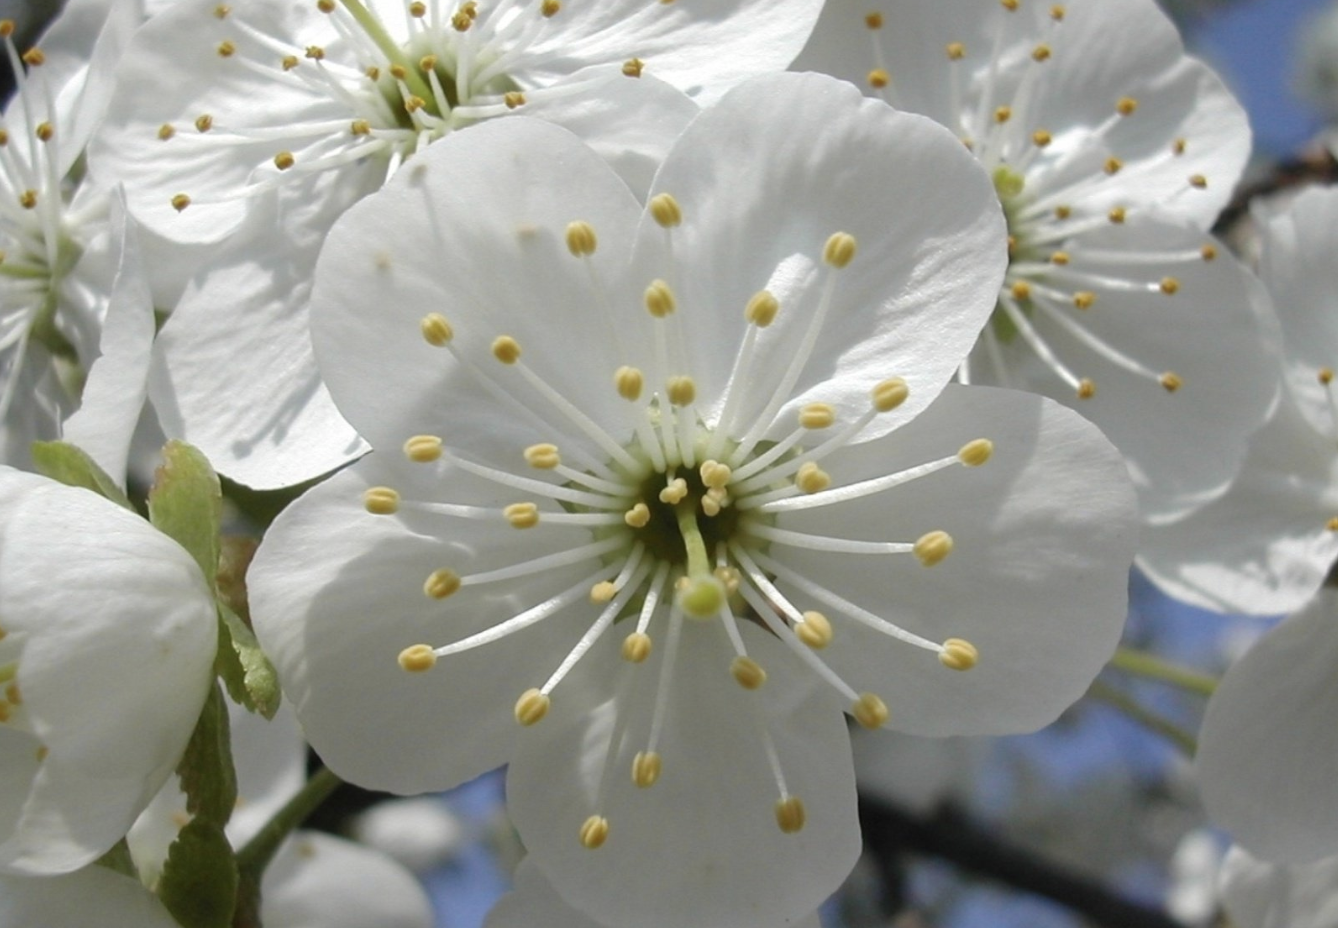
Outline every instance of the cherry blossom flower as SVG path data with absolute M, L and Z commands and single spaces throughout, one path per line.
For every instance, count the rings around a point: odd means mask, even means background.
M 1338 921 L 1338 856 L 1328 856 L 1307 864 L 1280 864 L 1254 858 L 1242 848 L 1234 847 L 1227 855 L 1220 883 L 1222 901 L 1235 928 L 1328 928 Z
M 196 563 L 185 550 L 134 514 L 90 492 L 5 468 L 0 470 L 0 677 L 5 682 L 0 708 L 3 774 L 0 778 L 0 866 L 12 872 L 39 874 L 70 872 L 93 861 L 119 840 L 175 767 L 199 715 L 212 674 L 218 631 L 213 598 Z
M 850 79 L 893 105 L 930 116 L 953 130 L 992 174 L 1010 226 L 1010 264 L 990 323 L 962 370 L 961 380 L 1034 390 L 1072 406 L 1100 426 L 1126 456 L 1147 522 L 1173 520 L 1224 491 L 1244 455 L 1247 436 L 1263 421 L 1278 393 L 1270 351 L 1261 348 L 1260 291 L 1243 267 L 1205 231 L 1226 202 L 1248 156 L 1250 139 L 1244 112 L 1210 69 L 1185 54 L 1174 27 L 1152 0 L 1001 0 L 922 0 L 866 3 L 832 0 L 797 65 Z
M 704 100 L 750 74 L 785 67 L 807 40 L 820 0 L 737 0 L 709 5 L 644 3 L 639 0 L 500 0 L 449 5 L 441 0 L 328 0 L 276 3 L 185 0 L 154 18 L 137 36 L 121 70 L 108 122 L 90 154 L 94 174 L 126 183 L 132 212 L 157 234 L 178 242 L 215 242 L 234 232 L 234 242 L 210 256 L 210 269 L 188 288 L 161 336 L 153 399 L 167 431 L 202 448 L 220 471 L 250 486 L 271 487 L 300 483 L 366 451 L 330 403 L 309 353 L 307 310 L 311 269 L 328 227 L 353 201 L 378 188 L 418 151 L 455 130 L 498 116 L 522 112 L 568 126 L 605 154 L 633 187 L 644 190 L 661 156 L 697 108 L 685 90 Z
M 179 928 L 176 922 L 150 892 L 134 878 L 99 866 L 90 866 L 72 873 L 45 877 L 28 877 L 0 874 L 0 928 L 29 928 L 35 924 L 60 928 L 95 924 L 102 928 Z
M 944 129 L 819 75 L 782 74 L 746 82 L 696 119 L 668 154 L 645 205 L 575 136 L 538 120 L 506 119 L 445 139 L 334 227 L 317 268 L 313 337 L 323 374 L 341 411 L 376 450 L 286 509 L 264 540 L 248 576 L 255 627 L 315 748 L 346 779 L 403 793 L 445 788 L 509 760 L 508 809 L 537 866 L 567 904 L 603 923 L 625 925 L 776 925 L 811 913 L 852 867 L 859 849 L 845 709 L 862 725 L 942 735 L 1040 727 L 1078 697 L 1113 647 L 1123 616 L 1134 502 L 1118 456 L 1089 423 L 1043 398 L 985 388 L 945 387 L 991 310 L 1006 260 L 1002 218 L 988 177 Z
M 17 90 L 0 117 L 0 461 L 26 466 L 32 440 L 57 438 L 61 421 L 77 406 L 83 373 L 99 352 L 99 331 L 106 312 L 117 240 L 109 226 L 107 196 L 82 179 L 81 156 L 110 94 L 111 70 L 140 16 L 138 3 L 106 0 L 72 1 L 35 46 L 20 54 L 13 41 L 14 23 L 0 20 L 0 45 L 16 78 Z
M 1228 493 L 1184 520 L 1146 530 L 1140 541 L 1140 564 L 1155 583 L 1177 599 L 1221 612 L 1274 614 L 1294 612 L 1309 603 L 1338 557 L 1338 389 L 1333 383 L 1338 361 L 1338 327 L 1334 320 L 1334 295 L 1338 290 L 1338 272 L 1331 257 L 1338 242 L 1338 192 L 1314 189 L 1299 196 L 1288 209 L 1271 217 L 1259 217 L 1263 239 L 1260 273 L 1273 298 L 1280 321 L 1285 391 L 1274 415 L 1251 439 L 1250 450 Z

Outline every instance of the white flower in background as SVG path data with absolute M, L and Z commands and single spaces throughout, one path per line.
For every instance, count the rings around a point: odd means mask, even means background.
M 550 928 L 604 928 L 604 926 L 566 904 L 531 861 L 527 859 L 521 862 L 515 873 L 514 888 L 497 903 L 487 917 L 484 928 L 533 928 L 539 924 Z M 796 922 L 786 922 L 793 928 L 822 928 L 818 917 L 815 913 Z
M 387 855 L 416 873 L 425 873 L 457 856 L 471 839 L 464 824 L 441 796 L 423 796 L 382 801 L 360 813 L 350 822 L 350 832 L 355 839 Z
M 1333 853 L 1338 832 L 1338 739 L 1334 739 L 1332 721 L 1338 711 L 1338 593 L 1325 587 L 1311 604 L 1260 639 L 1226 674 L 1207 706 L 1196 759 L 1204 806 L 1212 822 L 1230 831 L 1236 842 L 1261 858 L 1284 863 L 1304 863 Z
M 1225 495 L 1181 522 L 1147 529 L 1140 540 L 1140 562 L 1152 580 L 1177 599 L 1217 611 L 1260 614 L 1296 612 L 1313 598 L 1338 556 L 1338 384 L 1333 383 L 1338 364 L 1338 268 L 1332 258 L 1338 245 L 1338 191 L 1317 189 L 1303 193 L 1286 210 L 1268 218 L 1257 216 L 1263 240 L 1260 271 L 1280 318 L 1285 391 L 1275 413 L 1253 438 L 1239 474 Z
M 1256 859 L 1238 846 L 1228 853 L 1222 874 L 1220 889 L 1223 903 L 1234 928 L 1330 928 L 1338 923 L 1338 856 L 1331 856 L 1303 865 L 1287 865 Z
M 28 877 L 0 874 L 0 928 L 87 928 L 93 924 L 101 928 L 181 928 L 155 897 L 134 878 L 100 866 L 89 866 L 78 871 L 60 876 Z
M 184 0 L 156 17 L 138 34 L 120 72 L 109 119 L 90 155 L 94 175 L 126 184 L 133 213 L 157 234 L 179 242 L 215 241 L 235 232 L 234 242 L 210 256 L 210 269 L 189 287 L 162 333 L 153 397 L 165 430 L 202 448 L 220 471 L 252 487 L 294 484 L 332 469 L 366 450 L 329 402 L 310 355 L 307 308 L 311 269 L 329 226 L 350 203 L 378 188 L 418 151 L 454 130 L 497 116 L 523 112 L 567 126 L 599 150 L 637 190 L 644 190 L 665 150 L 697 109 L 685 91 L 706 99 L 751 74 L 784 68 L 801 48 L 817 18 L 820 0 L 733 0 L 705 5 L 616 0 L 502 0 L 449 4 L 441 0 L 318 0 L 225 3 Z
M 290 506 L 267 534 L 248 575 L 255 627 L 315 748 L 342 777 L 405 794 L 448 787 L 509 760 L 508 808 L 536 864 L 567 903 L 605 924 L 777 924 L 812 911 L 848 872 L 859 850 L 844 707 L 862 724 L 939 735 L 1038 728 L 1080 695 L 1113 646 L 1123 619 L 1134 501 L 1117 455 L 1088 422 L 1042 398 L 984 388 L 944 388 L 991 311 L 1005 260 L 1003 227 L 989 179 L 946 131 L 823 76 L 783 74 L 747 82 L 694 121 L 665 159 L 646 207 L 570 133 L 536 120 L 504 120 L 446 139 L 334 227 L 317 270 L 313 339 L 332 396 L 376 451 Z
M 992 174 L 1010 226 L 1010 261 L 994 315 L 962 371 L 962 380 L 1033 390 L 1069 404 L 1101 427 L 1126 457 L 1146 521 L 1174 519 L 1223 491 L 1239 465 L 1249 433 L 1262 422 L 1277 396 L 1276 374 L 1256 307 L 1261 295 L 1247 272 L 1206 232 L 1232 191 L 1249 153 L 1250 139 L 1245 113 L 1210 69 L 1186 55 L 1173 25 L 1151 0 L 1076 0 L 1067 4 L 1024 0 L 916 0 L 892 3 L 832 0 L 797 65 L 850 79 L 897 107 L 928 115 L 953 130 Z
M 82 180 L 82 151 L 110 95 L 111 70 L 140 17 L 137 3 L 106 0 L 73 0 L 34 47 L 20 53 L 13 43 L 13 22 L 0 20 L 0 43 L 17 88 L 0 117 L 0 461 L 26 466 L 32 440 L 57 438 L 61 421 L 77 406 L 84 373 L 98 352 L 100 326 L 107 309 L 114 241 L 107 220 L 107 197 Z
M 430 901 L 414 875 L 382 853 L 330 835 L 298 830 L 283 844 L 264 873 L 261 889 L 261 921 L 269 928 L 367 928 L 431 928 L 433 921 Z M 239 802 L 227 826 L 227 837 L 235 849 L 241 849 L 303 785 L 305 778 L 306 746 L 292 712 L 283 706 L 271 721 L 228 703 Z M 152 888 L 156 883 L 170 845 L 178 830 L 189 820 L 185 799 L 174 778 L 167 783 L 126 836 L 140 878 Z
M 211 678 L 218 633 L 214 602 L 198 567 L 187 552 L 141 518 L 88 491 L 5 468 L 0 470 L 0 659 L 0 867 L 25 874 L 68 872 L 90 863 L 117 842 L 174 769 L 197 720 Z

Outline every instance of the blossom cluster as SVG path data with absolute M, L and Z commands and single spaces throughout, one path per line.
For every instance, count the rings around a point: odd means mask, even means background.
M 1174 598 L 1221 612 L 1297 612 L 1229 671 L 1206 711 L 1197 768 L 1208 813 L 1238 840 L 1227 903 L 1269 917 L 1260 868 L 1308 867 L 1307 880 L 1330 887 L 1338 837 L 1336 598 L 1322 588 L 1338 553 L 1338 331 L 1333 320 L 1338 197 L 1318 190 L 1256 213 L 1262 256 L 1242 259 L 1212 231 L 1250 156 L 1245 114 L 1215 73 L 1190 55 L 1154 0 L 413 0 L 73 0 L 33 47 L 0 22 L 15 89 L 0 120 L 0 755 L 0 925 L 429 925 L 428 903 L 404 869 L 368 850 L 292 828 L 338 779 L 403 795 L 445 790 L 507 764 L 507 809 L 528 855 L 491 926 L 809 926 L 861 853 L 850 727 L 937 737 L 1031 732 L 1050 723 L 1085 693 L 1120 641 L 1132 563 Z M 304 781 L 305 743 L 329 769 Z M 1285 798 L 1260 801 L 1285 774 Z

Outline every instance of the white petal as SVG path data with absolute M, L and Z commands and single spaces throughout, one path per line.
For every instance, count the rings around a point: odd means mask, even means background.
M 371 924 L 383 928 L 432 928 L 433 912 L 423 887 L 408 870 L 381 854 L 354 843 L 318 832 L 299 831 L 287 842 L 265 872 L 262 887 L 261 918 L 270 928 L 365 928 Z
M 877 495 L 820 509 L 778 514 L 777 526 L 833 536 L 908 543 L 933 530 L 946 530 L 955 542 L 950 556 L 929 568 L 910 555 L 845 555 L 774 546 L 770 555 L 797 573 L 897 625 L 937 643 L 955 637 L 969 640 L 979 651 L 979 665 L 964 673 L 945 669 L 934 652 L 899 642 L 799 593 L 794 583 L 779 583 L 804 609 L 817 608 L 833 623 L 834 641 L 821 655 L 855 688 L 882 695 L 891 711 L 889 727 L 921 735 L 996 734 L 1034 730 L 1052 721 L 1082 693 L 1112 652 L 1125 620 L 1128 569 L 1135 538 L 1132 495 L 1117 453 L 1092 425 L 1052 401 L 1026 394 L 980 387 L 950 387 L 922 416 L 893 435 L 834 454 L 822 464 L 838 486 L 952 455 L 969 441 L 985 437 L 994 443 L 993 457 L 977 468 L 954 466 Z
M 910 384 L 910 398 L 894 412 L 879 418 L 861 435 L 861 441 L 888 432 L 926 406 L 955 371 L 994 304 L 1005 259 L 1002 219 L 990 180 L 958 142 L 934 123 L 862 98 L 854 88 L 819 75 L 780 74 L 756 79 L 733 91 L 693 122 L 668 156 L 651 193 L 670 192 L 681 205 L 684 223 L 668 236 L 646 216 L 639 237 L 638 270 L 645 278 L 663 277 L 675 288 L 692 371 L 708 422 L 715 417 L 746 327 L 744 308 L 757 290 L 770 289 L 781 307 L 774 323 L 758 337 L 756 359 L 746 385 L 740 421 L 752 425 L 791 365 L 802 362 L 800 346 L 829 275 L 835 275 L 833 298 L 808 364 L 787 396 L 771 438 L 779 438 L 793 429 L 793 412 L 806 402 L 829 402 L 850 418 L 869 409 L 869 390 L 881 380 L 898 375 Z M 823 245 L 836 231 L 854 235 L 859 249 L 849 266 L 839 272 L 822 264 Z
M 718 623 L 687 623 L 664 715 L 662 775 L 650 789 L 637 788 L 629 775 L 634 754 L 646 747 L 656 671 L 666 649 L 658 645 L 647 663 L 630 667 L 630 688 L 595 712 L 572 713 L 555 706 L 551 715 L 526 732 L 507 774 L 508 809 L 533 861 L 567 903 L 601 923 L 629 928 L 716 925 L 768 927 L 803 917 L 835 890 L 855 862 L 859 846 L 848 738 L 837 701 L 773 638 L 747 624 L 741 629 L 749 652 L 770 674 L 760 693 L 743 691 L 729 675 L 732 652 Z M 798 833 L 781 833 L 773 811 L 778 792 L 762 741 L 763 724 L 772 736 L 789 790 L 807 806 L 807 824 Z M 590 814 L 603 814 L 609 822 L 607 842 L 596 850 L 583 849 L 577 835 Z M 603 787 L 599 782 L 616 712 L 626 713 L 627 731 Z
M 1338 923 L 1338 856 L 1326 857 L 1305 865 L 1287 865 L 1254 858 L 1242 848 L 1234 847 L 1227 855 L 1221 879 L 1222 900 L 1235 928 L 1327 928 Z
M 1338 765 L 1338 742 L 1333 738 L 1332 721 L 1338 711 L 1338 627 L 1338 594 L 1325 590 L 1308 607 L 1269 633 L 1229 670 L 1206 708 L 1196 759 L 1205 807 L 1212 821 L 1230 831 L 1238 843 L 1260 857 L 1279 862 L 1303 863 L 1332 853 L 1338 827 L 1338 786 L 1331 773 Z
M 0 876 L 0 928 L 28 928 L 37 924 L 47 928 L 87 928 L 90 924 L 103 928 L 177 928 L 177 924 L 157 899 L 135 879 L 98 866 L 90 866 L 77 872 L 55 877 L 32 877 Z

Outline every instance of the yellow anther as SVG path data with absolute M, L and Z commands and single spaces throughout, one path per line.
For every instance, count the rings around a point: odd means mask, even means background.
M 700 466 L 699 471 L 703 484 L 710 488 L 723 488 L 728 485 L 732 475 L 732 469 L 727 465 L 714 460 L 707 460 Z
M 958 453 L 958 458 L 965 466 L 978 467 L 989 461 L 992 456 L 994 448 L 993 443 L 988 439 L 980 438 L 969 442 L 961 447 Z
M 398 511 L 400 503 L 400 494 L 393 488 L 382 486 L 368 488 L 363 495 L 364 507 L 369 513 L 377 515 L 391 515 Z
M 614 380 L 617 391 L 621 397 L 629 401 L 636 401 L 641 394 L 644 383 L 643 373 L 639 369 L 629 366 L 621 366 L 615 373 Z
M 948 59 L 953 61 L 960 60 L 966 56 L 966 48 L 963 42 L 955 41 L 947 44 L 945 50 Z
M 312 45 L 305 48 L 305 55 L 308 59 L 315 60 L 323 60 L 325 56 L 325 52 L 322 46 Z
M 1159 284 L 1159 288 L 1165 295 L 1174 295 L 1180 288 L 1180 284 L 1177 278 L 1168 276 L 1162 279 Z
M 175 135 L 175 129 L 171 124 L 165 123 L 159 127 L 157 134 L 158 139 L 165 141 L 171 138 Z
M 1206 177 L 1201 174 L 1190 175 L 1189 184 L 1196 189 L 1206 189 L 1208 182 Z
M 806 821 L 806 812 L 803 802 L 797 797 L 792 796 L 778 800 L 775 805 L 775 815 L 778 826 L 783 833 L 790 834 L 796 833 L 802 830 Z
M 1071 207 L 1067 205 L 1060 205 L 1055 207 L 1054 212 L 1055 218 L 1059 220 L 1067 220 L 1071 215 Z
M 831 484 L 831 477 L 813 461 L 809 461 L 801 465 L 795 476 L 795 485 L 802 493 L 811 494 L 827 489 Z
M 633 57 L 624 62 L 621 69 L 624 76 L 635 78 L 639 78 L 644 70 L 644 63 L 640 58 Z
M 797 624 L 794 630 L 799 640 L 811 649 L 820 650 L 827 647 L 833 639 L 833 632 L 829 620 L 821 613 L 814 611 L 803 612 L 803 621 Z
M 852 704 L 851 713 L 860 725 L 867 729 L 876 729 L 881 727 L 887 722 L 890 712 L 882 699 L 873 693 L 864 692 Z
M 509 365 L 516 363 L 521 355 L 521 349 L 517 341 L 510 336 L 503 335 L 494 339 L 491 350 L 494 356 L 499 362 Z
M 676 478 L 669 482 L 667 486 L 659 492 L 658 497 L 660 501 L 669 505 L 677 505 L 687 494 L 687 486 L 686 481 L 682 478 Z
M 822 403 L 809 403 L 799 409 L 799 423 L 802 428 L 813 430 L 828 428 L 835 423 L 836 411 L 830 404 Z
M 1077 390 L 1077 396 L 1081 399 L 1090 399 L 1095 395 L 1096 389 L 1094 382 L 1088 378 L 1082 378 L 1079 383 Z
M 43 762 L 50 753 L 49 748 L 45 745 L 41 745 L 36 749 L 35 754 L 36 759 L 39 763 Z
M 1215 260 L 1218 254 L 1218 252 L 1215 246 L 1211 244 L 1206 244 L 1201 248 L 1200 253 L 1202 258 L 1205 262 L 1209 262 Z
M 437 661 L 437 656 L 431 646 L 426 644 L 415 644 L 401 651 L 398 657 L 398 662 L 402 669 L 411 673 L 419 673 L 427 671 L 433 668 Z
M 1331 532 L 1338 532 L 1338 517 L 1332 517 L 1327 521 L 1326 526 L 1327 530 Z
M 720 581 L 713 576 L 708 575 L 700 577 L 684 578 L 687 582 L 676 588 L 675 600 L 678 607 L 690 618 L 704 619 L 716 617 L 727 604 L 726 592 Z
M 1184 154 L 1187 149 L 1187 141 L 1183 138 L 1177 138 L 1173 143 L 1172 148 L 1173 154 L 1178 156 Z
M 1159 382 L 1164 389 L 1168 392 L 1175 392 L 1183 385 L 1183 381 L 1181 377 L 1174 372 L 1168 371 L 1160 375 Z
M 766 683 L 767 675 L 765 670 L 753 659 L 742 655 L 734 658 L 730 667 L 730 672 L 738 684 L 746 690 L 756 690 Z
M 276 154 L 273 160 L 276 168 L 282 171 L 291 168 L 295 163 L 294 155 L 289 151 L 284 150 Z
M 875 88 L 880 89 L 887 87 L 891 82 L 891 77 L 887 70 L 880 68 L 876 68 L 868 71 L 867 80 L 869 85 Z
M 1105 173 L 1109 175 L 1113 175 L 1117 173 L 1122 169 L 1123 165 L 1121 160 L 1112 156 L 1107 158 L 1103 166 Z
M 1108 215 L 1108 219 L 1111 223 L 1118 224 L 1122 224 L 1126 218 L 1126 211 L 1124 207 L 1116 206 L 1109 210 Z
M 175 195 L 171 198 L 170 202 L 174 209 L 179 212 L 183 211 L 191 204 L 191 198 L 183 192 Z
M 427 12 L 427 5 L 419 0 L 415 0 L 409 4 L 408 8 L 409 14 L 415 18 L 421 18 L 425 16 Z
M 978 651 L 969 641 L 958 638 L 949 638 L 943 642 L 943 649 L 939 655 L 939 661 L 947 668 L 958 671 L 965 671 L 973 668 L 977 665 L 979 656 Z
M 429 54 L 419 59 L 419 69 L 425 73 L 435 70 L 438 60 L 438 56 Z
M 407 113 L 413 113 L 426 107 L 427 103 L 422 97 L 415 95 L 411 95 L 404 99 L 404 107 Z
M 1035 62 L 1043 62 L 1049 59 L 1052 55 L 1052 51 L 1049 45 L 1042 43 L 1034 47 L 1031 56 Z
M 1035 146 L 1043 148 L 1051 144 L 1053 139 L 1051 133 L 1043 129 L 1037 129 L 1032 134 L 1032 141 Z
M 450 343 L 454 334 L 453 329 L 445 317 L 437 313 L 430 313 L 422 318 L 420 322 L 420 331 L 422 336 L 427 343 L 435 347 L 443 347 Z
M 669 378 L 666 387 L 667 397 L 673 405 L 681 407 L 689 405 L 695 400 L 695 382 L 690 376 L 682 375 L 677 375 Z
M 1127 96 L 1119 98 L 1116 107 L 1117 112 L 1122 116 L 1128 116 L 1134 113 L 1138 106 L 1138 101 L 1134 98 Z
M 1030 284 L 1026 281 L 1016 281 L 1011 286 L 1010 291 L 1014 299 L 1021 301 L 1026 301 L 1031 299 L 1031 289 Z
M 36 67 L 44 64 L 46 60 L 44 52 L 36 46 L 26 51 L 22 56 L 22 61 L 31 67 Z
M 603 845 L 607 839 L 610 825 L 605 817 L 597 815 L 590 815 L 582 825 L 579 832 L 580 843 L 586 848 L 592 850 L 597 849 Z
M 536 526 L 540 521 L 540 513 L 536 504 L 531 502 L 521 502 L 507 505 L 503 511 L 504 517 L 511 526 L 518 529 L 527 529 Z
M 737 592 L 742 581 L 742 574 L 737 568 L 729 566 L 720 566 L 713 571 L 713 575 L 722 583 L 727 593 L 732 595 Z
M 644 292 L 644 302 L 648 312 L 655 318 L 663 318 L 672 313 L 676 307 L 676 301 L 673 293 L 667 282 L 661 279 L 654 279 Z
M 633 663 L 643 663 L 650 655 L 652 648 L 652 639 L 643 632 L 633 632 L 624 639 L 621 649 L 621 655 L 624 660 Z
M 703 513 L 708 517 L 714 517 L 718 515 L 722 508 L 720 501 L 710 496 L 703 496 L 699 502 Z
M 13 35 L 16 27 L 14 20 L 8 18 L 0 20 L 0 37 L 8 37 Z
M 868 29 L 875 30 L 881 28 L 883 24 L 883 17 L 881 13 L 875 12 L 871 12 L 865 15 L 865 24 Z
M 935 530 L 922 535 L 914 544 L 912 550 L 923 566 L 930 567 L 942 562 L 953 550 L 954 544 L 952 537 L 946 532 L 941 530 Z
M 460 589 L 462 582 L 458 574 L 449 568 L 442 568 L 430 573 L 424 584 L 424 594 L 430 598 L 441 600 L 451 596 Z
M 1323 385 L 1327 386 L 1333 381 L 1335 374 L 1332 368 L 1326 367 L 1321 367 L 1317 373 L 1317 380 Z
M 511 91 L 504 94 L 504 103 L 507 108 L 513 110 L 525 104 L 526 99 L 523 93 L 519 91 Z
M 560 463 L 560 456 L 558 447 L 550 443 L 539 443 L 526 448 L 523 453 L 525 459 L 528 465 L 534 468 L 544 470 L 556 468 Z
M 828 264 L 837 268 L 846 268 L 854 257 L 857 249 L 857 242 L 853 235 L 845 232 L 837 232 L 828 237 L 824 247 L 823 260 Z
M 316 5 L 319 11 L 326 14 L 332 14 L 337 7 L 335 0 L 318 0 Z
M 748 322 L 760 328 L 766 328 L 773 322 L 779 310 L 779 303 L 775 296 L 768 291 L 762 290 L 754 294 L 749 300 L 745 310 L 745 317 Z
M 472 20 L 477 18 L 478 12 L 476 0 L 467 0 L 461 7 L 461 11 L 465 13 Z
M 561 3 L 557 0 L 543 0 L 540 10 L 542 15 L 547 18 L 555 15 L 561 10 Z
M 1073 296 L 1073 303 L 1076 308 L 1083 310 L 1090 309 L 1096 300 L 1096 294 L 1090 291 L 1078 291 Z
M 18 198 L 19 204 L 25 209 L 33 209 L 37 205 L 38 199 L 37 191 L 29 189 L 22 192 Z
M 213 117 L 209 114 L 202 114 L 193 122 L 198 131 L 202 133 L 209 131 L 213 125 Z
M 281 63 L 282 68 L 284 71 L 288 71 L 292 70 L 298 66 L 300 62 L 299 58 L 294 55 L 288 55 L 282 58 Z
M 1004 8 L 1006 10 L 1010 12 L 1016 11 L 1020 5 L 1019 0 L 1000 0 L 1001 4 Z
M 41 141 L 46 142 L 53 138 L 55 133 L 54 127 L 50 122 L 44 121 L 37 125 L 34 131 L 37 138 Z
M 1070 262 L 1070 256 L 1068 252 L 1060 250 L 1052 253 L 1049 260 L 1053 264 L 1060 266 L 1067 266 Z
M 548 712 L 551 702 L 549 697 L 537 689 L 531 688 L 523 693 L 517 701 L 514 708 L 514 714 L 517 722 L 523 726 L 531 726 L 542 720 Z
M 218 44 L 216 51 L 219 56 L 225 58 L 230 57 L 236 53 L 236 47 L 234 43 L 228 40 L 224 40 Z
M 632 765 L 632 779 L 636 786 L 643 788 L 649 788 L 657 782 L 662 769 L 662 758 L 658 752 L 638 752 L 634 757 Z
M 624 521 L 629 527 L 636 528 L 641 528 L 646 526 L 650 520 L 650 511 L 647 505 L 643 502 L 639 502 L 624 513 Z
M 1010 106 L 1004 105 L 996 108 L 994 114 L 994 121 L 998 124 L 1003 124 L 1009 121 L 1012 115 L 1012 110 Z
M 909 397 L 909 387 L 905 380 L 899 377 L 894 377 L 881 382 L 872 389 L 872 399 L 874 408 L 879 412 L 888 412 L 897 408 Z
M 5 696 L 11 705 L 17 706 L 23 704 L 23 699 L 17 682 L 11 682 L 5 688 Z
M 455 30 L 462 33 L 468 30 L 473 23 L 473 19 L 466 13 L 461 10 L 451 16 L 451 24 Z
M 1066 12 L 1066 7 L 1061 4 L 1056 4 L 1051 6 L 1050 13 L 1052 20 L 1057 21 L 1061 21 L 1065 18 Z
M 587 222 L 578 220 L 569 223 L 566 229 L 566 240 L 567 246 L 572 255 L 580 257 L 592 254 L 597 250 L 597 238 L 594 228 Z
M 371 130 L 371 125 L 369 121 L 364 119 L 360 119 L 351 121 L 350 128 L 350 132 L 355 136 L 364 136 L 370 134 Z
M 618 591 L 618 587 L 612 581 L 601 581 L 593 585 L 590 592 L 590 598 L 593 603 L 600 604 L 606 603 L 612 600 Z

